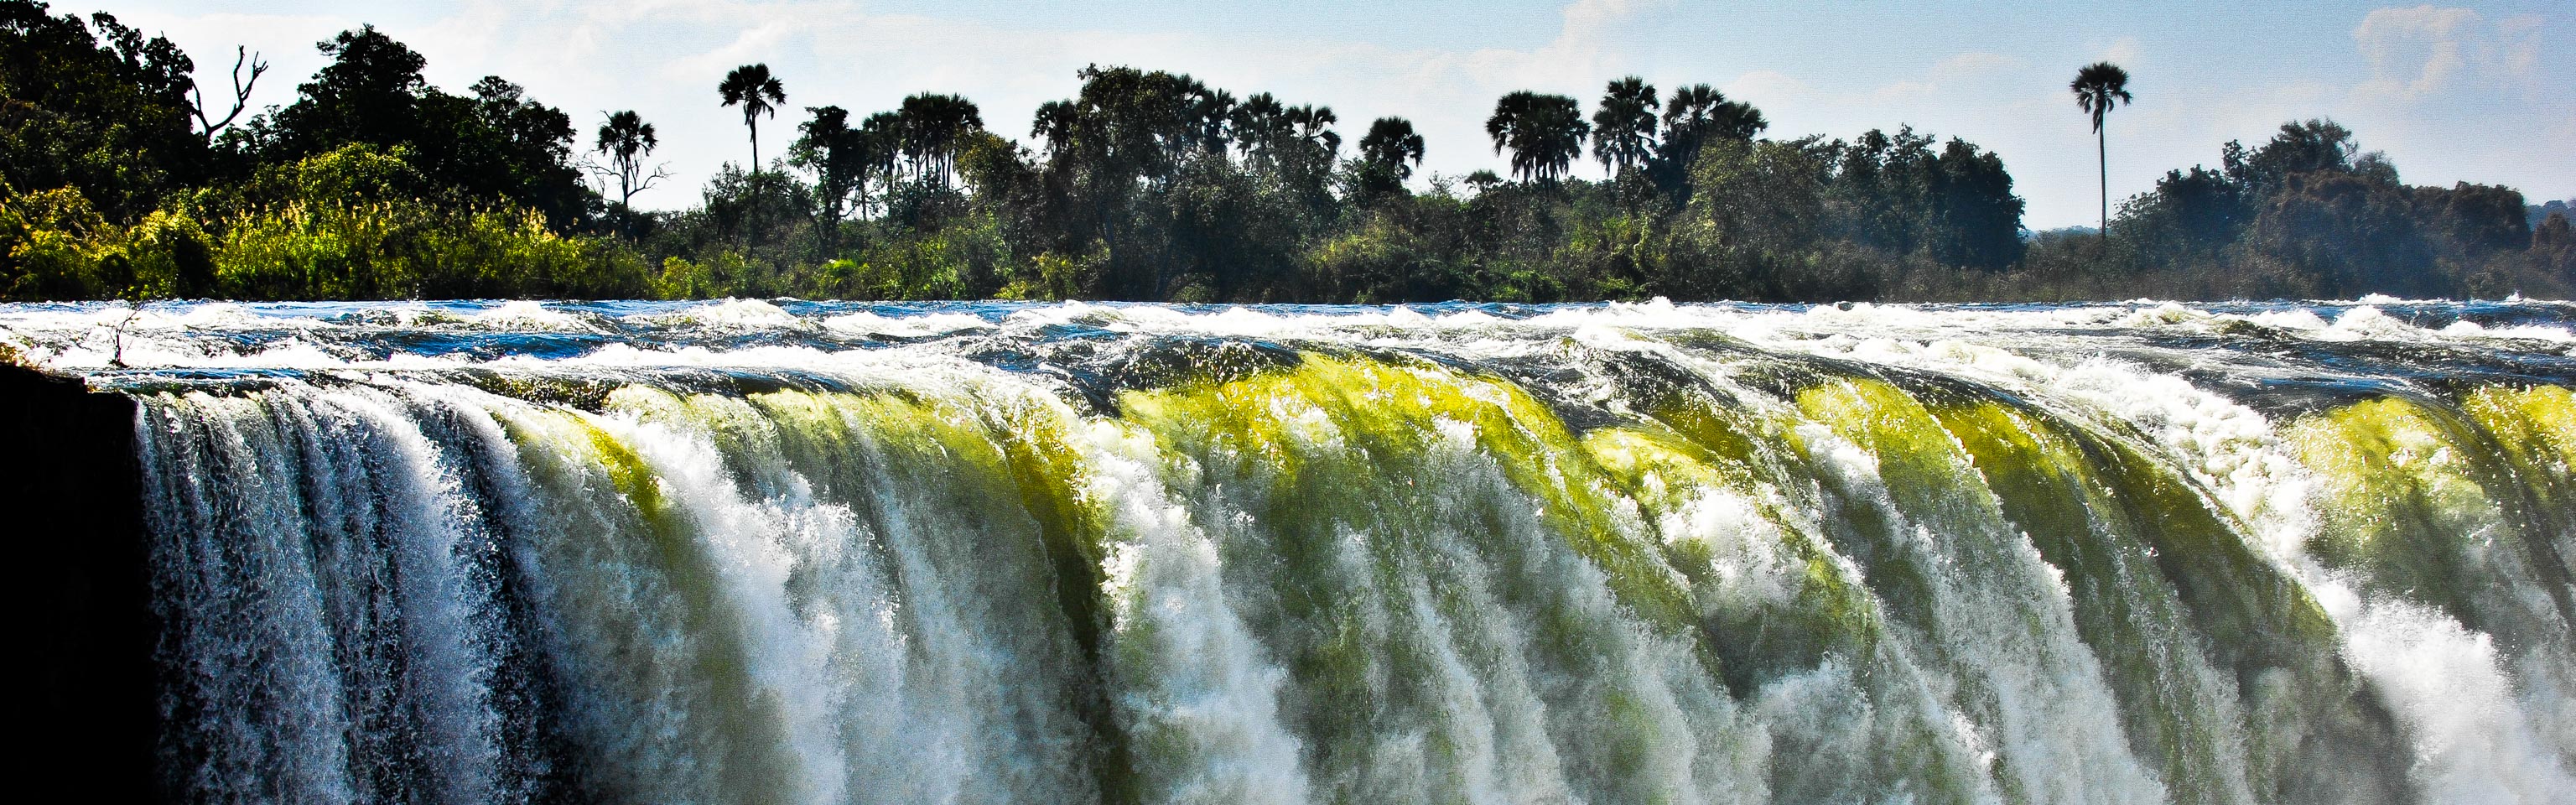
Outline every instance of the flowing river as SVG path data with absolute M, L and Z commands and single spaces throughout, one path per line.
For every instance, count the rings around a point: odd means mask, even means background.
M 2576 788 L 2576 304 L 2369 302 L 2026 306 L 1470 305 L 1371 307 L 807 303 L 444 303 L 0 305 L 0 352 L 131 400 L 158 646 L 158 769 L 186 800 L 214 803 L 2572 803 Z

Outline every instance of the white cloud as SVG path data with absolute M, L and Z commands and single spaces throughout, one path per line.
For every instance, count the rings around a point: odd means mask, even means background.
M 2103 53 L 2103 59 L 2117 64 L 2128 65 L 2138 62 L 2142 55 L 2142 46 L 2136 37 L 2121 37 L 2113 42 Z
M 2535 78 L 2539 57 L 2539 17 L 2526 16 L 2493 23 L 2472 9 L 2423 6 L 2408 8 L 2384 8 L 2370 12 L 2352 34 L 2372 74 L 2359 88 L 2363 95 L 2409 101 L 2423 99 L 2446 91 L 2524 87 Z

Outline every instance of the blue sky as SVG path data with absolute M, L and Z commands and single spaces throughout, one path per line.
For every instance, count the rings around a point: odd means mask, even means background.
M 2064 86 L 2078 65 L 2106 58 L 2128 67 L 2137 101 L 2110 121 L 2110 184 L 2114 198 L 2148 189 L 2164 169 L 2213 162 L 2227 139 L 2261 140 L 2285 120 L 2329 116 L 2357 130 L 2365 147 L 2385 151 L 2410 183 L 2488 182 L 2518 186 L 2535 201 L 2576 195 L 2576 2 L 2387 5 L 2365 2 L 2168 3 L 1527 1 L 1461 2 L 1044 3 L 1021 0 L 898 0 L 894 2 L 741 2 L 737 0 L 540 0 L 395 3 L 203 0 L 55 1 L 56 12 L 106 9 L 136 26 L 168 35 L 198 59 L 200 78 L 219 90 L 235 44 L 263 52 L 275 65 L 254 103 L 283 104 L 322 61 L 312 43 L 368 21 L 425 54 L 430 81 L 452 90 L 497 73 L 592 127 L 602 111 L 633 108 L 656 124 L 675 180 L 636 199 L 641 207 L 687 206 L 706 174 L 749 155 L 739 116 L 718 107 L 714 84 L 735 64 L 766 61 L 787 85 L 789 109 L 762 127 L 764 156 L 781 153 L 804 106 L 886 109 L 911 92 L 955 92 L 979 102 L 992 129 L 1023 140 L 1032 109 L 1076 90 L 1075 70 L 1091 62 L 1187 71 L 1225 89 L 1335 107 L 1349 140 L 1380 114 L 1410 117 L 1427 137 L 1427 169 L 1451 176 L 1504 166 L 1480 131 L 1494 98 L 1517 88 L 1573 94 L 1590 106 L 1607 80 L 1634 73 L 1665 89 L 1703 81 L 1765 110 L 1774 137 L 1851 136 L 1874 127 L 1961 136 L 1999 153 L 2015 176 L 2034 229 L 2089 223 L 2095 215 L 2095 141 Z

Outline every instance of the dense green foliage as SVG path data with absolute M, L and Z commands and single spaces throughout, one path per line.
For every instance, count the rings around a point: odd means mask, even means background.
M 2284 297 L 2347 298 L 2372 292 L 2417 297 L 2473 295 L 2493 298 L 2516 292 L 2564 299 L 2576 283 L 2576 252 L 2564 215 L 2542 218 L 2535 228 L 2521 194 L 2511 188 L 2463 183 L 2450 187 L 2406 186 L 2383 154 L 2361 151 L 2352 132 L 2328 120 L 2286 123 L 2270 141 L 2252 150 L 2232 141 L 2223 149 L 2221 167 L 2170 171 L 2151 192 L 2126 200 L 2112 220 L 2107 239 L 2056 238 L 2037 244 L 2029 261 L 2033 270 L 2074 274 L 2079 266 L 2093 266 L 2090 286 L 2185 298 Z
M 194 62 L 164 39 L 147 39 L 107 15 L 55 16 L 31 0 L 0 0 L 0 299 L 779 296 L 897 299 L 981 298 L 1340 302 L 1611 299 L 1916 300 L 2506 294 L 2565 296 L 2576 279 L 2576 249 L 2563 218 L 2527 218 L 2520 193 L 2500 186 L 2406 187 L 2383 156 L 2359 153 L 2350 132 L 2324 121 L 2293 124 L 2259 148 L 2229 144 L 2220 168 L 2179 171 L 2121 205 L 2104 236 L 2026 232 L 2011 175 L 1993 152 L 1901 128 L 1848 139 L 1766 139 L 1762 113 L 1701 83 L 1664 94 L 1634 77 L 1611 82 L 1589 116 L 1576 98 L 1519 91 L 1499 98 L 1486 129 L 1512 180 L 1488 172 L 1416 181 L 1425 145 L 1408 120 L 1382 117 L 1346 152 L 1334 110 L 1210 87 L 1186 75 L 1124 67 L 1086 67 L 1076 96 L 1040 106 L 1021 141 L 963 97 L 924 93 L 867 116 L 833 105 L 805 107 L 785 158 L 720 171 L 688 210 L 641 213 L 626 202 L 660 179 L 653 125 L 628 111 L 606 115 L 586 145 L 569 116 L 493 76 L 454 96 L 423 80 L 424 57 L 369 26 L 318 44 L 331 59 L 288 103 L 228 127 L 192 93 Z M 744 65 L 708 97 L 708 114 L 741 114 L 757 154 L 759 120 L 786 111 L 790 87 L 763 65 Z M 1587 145 L 1610 179 L 1570 178 Z

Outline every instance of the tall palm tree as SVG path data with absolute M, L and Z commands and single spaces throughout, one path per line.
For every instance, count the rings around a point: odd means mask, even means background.
M 1358 145 L 1360 159 L 1358 175 L 1362 194 L 1371 197 L 1399 192 L 1414 168 L 1419 166 L 1425 156 L 1424 140 L 1409 121 L 1400 117 L 1383 117 L 1374 121 Z
M 1662 120 L 1667 130 L 1698 129 L 1710 123 L 1717 107 L 1727 101 L 1723 93 L 1703 83 L 1680 88 L 1673 92 L 1667 103 Z
M 1322 156 L 1327 164 L 1338 151 L 1342 138 L 1330 128 L 1339 121 L 1337 114 L 1328 106 L 1320 107 L 1302 105 L 1286 109 L 1282 115 L 1293 143 L 1305 148 L 1310 148 Z
M 652 124 L 642 121 L 637 112 L 629 110 L 608 114 L 596 133 L 595 150 L 610 159 L 612 175 L 617 179 L 620 193 L 619 207 L 631 207 L 631 197 L 668 175 L 658 169 L 646 172 L 644 160 L 658 145 L 656 130 Z
M 938 94 L 917 94 L 904 99 L 897 112 L 901 133 L 901 152 L 913 165 L 916 180 L 926 181 L 935 178 L 941 187 L 949 184 L 953 173 L 956 153 L 971 133 L 983 128 L 979 107 L 961 96 Z
M 2121 68 L 2106 61 L 2082 67 L 2070 85 L 2081 109 L 2089 114 L 2093 131 L 2097 134 L 2097 149 L 2100 159 L 2102 236 L 2107 239 L 2107 137 L 2104 124 L 2107 114 L 2117 105 L 2131 102 L 2131 95 L 2125 88 L 2129 75 Z
M 757 118 L 765 114 L 774 116 L 775 105 L 784 102 L 783 84 L 771 74 L 765 63 L 740 66 L 729 72 L 718 88 L 723 100 L 721 106 L 740 106 L 750 134 L 752 153 L 751 170 L 756 173 L 762 168 L 758 157 Z
M 1593 117 L 1594 137 L 1593 152 L 1608 173 L 1615 177 L 1620 170 L 1631 165 L 1642 164 L 1654 150 L 1657 119 L 1658 96 L 1656 88 L 1634 75 L 1608 82 L 1603 98 Z
M 1583 141 L 1591 132 L 1581 113 L 1579 103 L 1569 96 L 1543 95 L 1524 90 L 1508 94 L 1499 99 L 1495 111 L 1486 124 L 1486 130 L 1495 145 L 1496 153 L 1511 152 L 1511 168 L 1516 176 L 1552 185 L 1581 154 Z
M 1268 92 L 1262 92 L 1248 97 L 1232 109 L 1230 123 L 1235 135 L 1236 144 L 1247 158 L 1266 165 L 1276 157 L 1275 146 L 1285 138 L 1290 125 L 1286 117 L 1287 108 Z
M 867 116 L 857 129 L 856 137 L 865 144 L 861 179 L 858 189 L 858 208 L 862 217 L 866 214 L 869 204 L 866 186 L 866 176 L 877 176 L 881 185 L 890 193 L 897 180 L 897 173 L 905 125 L 901 115 L 894 111 L 879 111 Z
M 1747 141 L 1754 139 L 1769 124 L 1758 109 L 1744 102 L 1730 100 L 1721 92 L 1706 84 L 1698 84 L 1676 90 L 1667 102 L 1662 119 L 1665 132 L 1661 157 L 1685 168 L 1708 137 L 1719 137 Z
M 1409 176 L 1411 169 L 1406 162 L 1418 167 L 1425 156 L 1425 141 L 1408 120 L 1400 117 L 1382 117 L 1373 122 L 1370 128 L 1358 145 L 1363 161 L 1366 165 L 1382 167 L 1399 181 Z
M 1222 156 L 1227 150 L 1233 136 L 1231 120 L 1238 103 L 1232 93 L 1221 89 L 1213 90 L 1198 86 L 1189 96 L 1184 114 L 1187 127 L 1193 132 L 1205 153 Z
M 1058 100 L 1041 103 L 1033 116 L 1031 136 L 1045 142 L 1050 153 L 1061 154 L 1071 147 L 1081 120 L 1081 111 L 1073 101 Z

